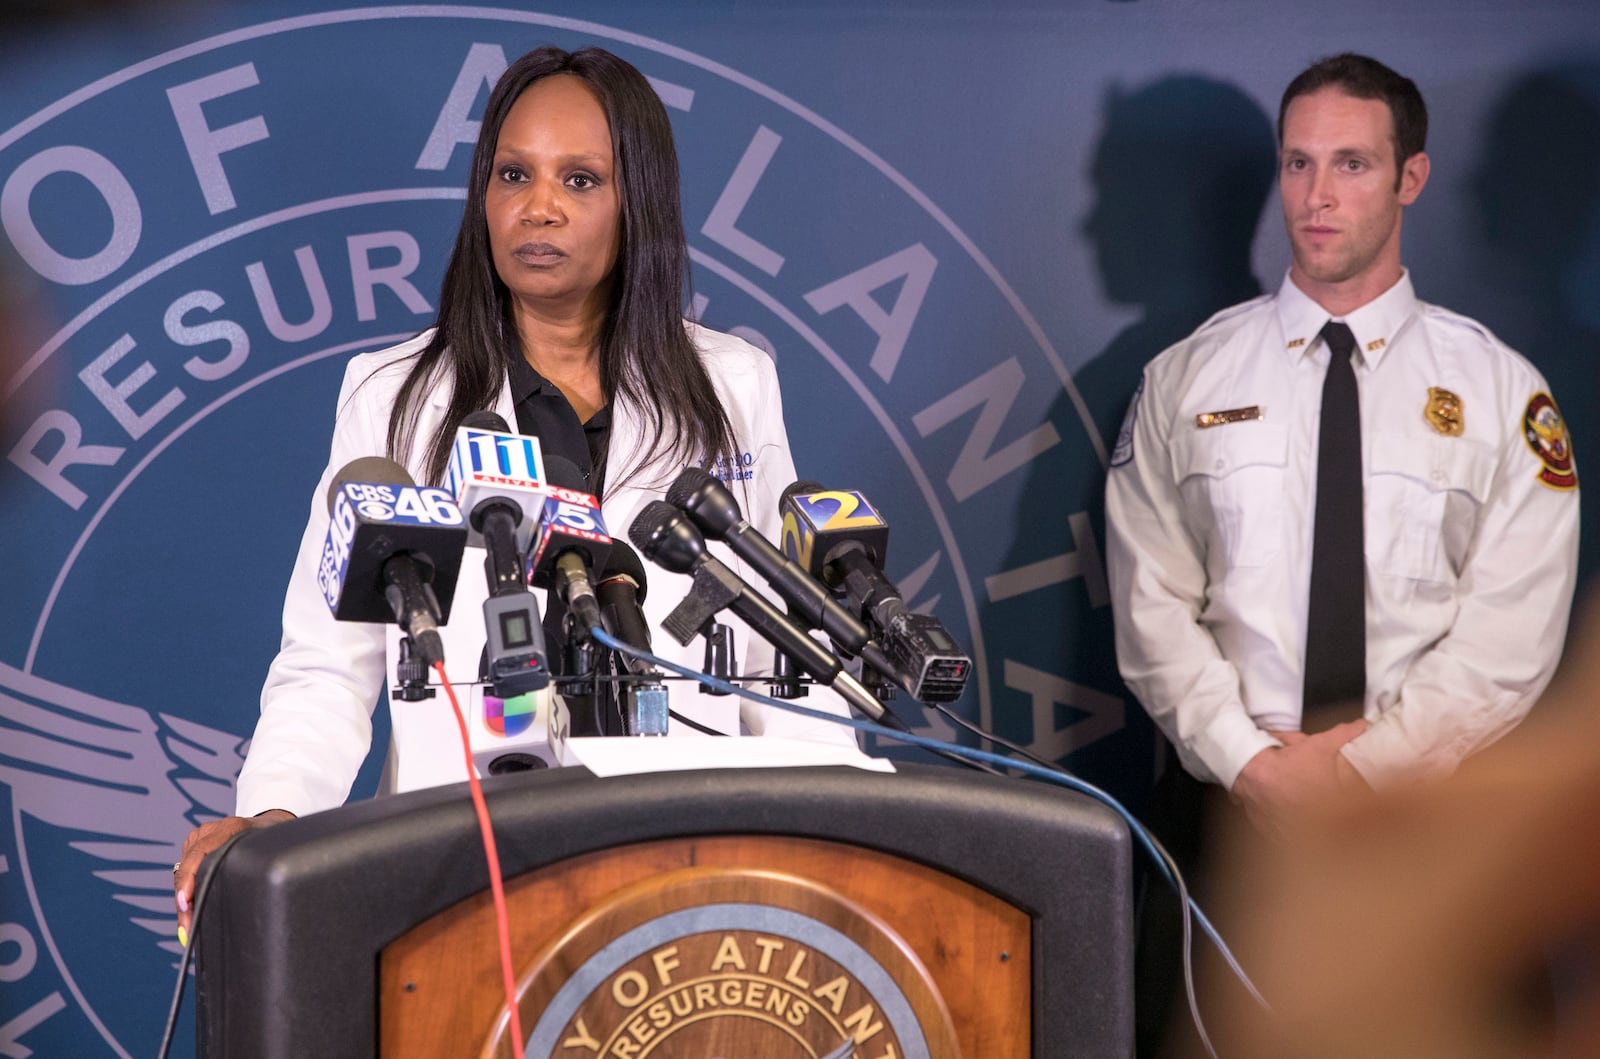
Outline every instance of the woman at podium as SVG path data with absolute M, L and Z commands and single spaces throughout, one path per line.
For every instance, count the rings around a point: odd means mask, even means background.
M 237 832 L 343 803 L 371 744 L 371 714 L 396 660 L 396 628 L 334 620 L 317 573 L 330 525 L 325 496 L 340 470 L 356 458 L 384 454 L 426 485 L 443 483 L 458 427 L 471 412 L 494 411 L 523 434 L 537 435 L 547 467 L 554 456 L 571 462 L 616 535 L 688 465 L 702 466 L 731 484 L 750 523 L 775 540 L 779 495 L 795 479 L 774 365 L 761 349 L 681 318 L 688 290 L 688 253 L 682 224 L 677 159 L 667 112 L 646 79 L 630 63 L 595 47 L 571 53 L 547 46 L 514 61 L 490 92 L 475 149 L 460 228 L 445 272 L 435 325 L 409 341 L 351 359 L 340 395 L 330 457 L 318 487 L 287 592 L 282 645 L 264 684 L 261 714 L 237 787 L 236 815 L 204 824 L 189 834 L 173 880 L 184 934 L 196 871 L 203 857 Z M 382 790 L 396 790 L 466 779 L 452 712 L 443 696 L 391 705 L 392 737 Z M 849 729 L 675 687 L 672 710 L 713 734 L 781 734 L 854 743 Z M 450 681 L 464 687 L 477 683 L 485 629 L 479 613 L 488 589 L 474 573 L 481 554 L 467 549 L 449 621 L 441 629 Z M 657 570 L 644 609 L 652 626 L 688 591 L 689 578 Z M 768 665 L 771 651 L 733 618 L 735 655 L 748 673 Z M 698 668 L 701 649 L 656 648 Z M 845 712 L 837 698 L 813 695 L 812 704 Z M 672 734 L 698 734 L 689 725 L 673 724 Z

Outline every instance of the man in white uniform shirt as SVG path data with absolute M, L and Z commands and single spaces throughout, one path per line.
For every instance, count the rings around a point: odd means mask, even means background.
M 1540 373 L 1476 322 L 1419 301 L 1401 259 L 1401 218 L 1429 181 L 1425 107 L 1414 83 L 1368 57 L 1343 54 L 1314 64 L 1288 86 L 1281 105 L 1279 186 L 1293 262 L 1279 291 L 1223 311 L 1147 366 L 1113 456 L 1107 492 L 1108 558 L 1121 674 L 1174 746 L 1190 777 L 1225 789 L 1259 831 L 1290 836 L 1320 803 L 1449 771 L 1519 723 L 1552 676 L 1563 643 L 1575 578 L 1578 520 L 1577 471 L 1565 425 Z M 1347 448 L 1348 474 L 1328 465 Z

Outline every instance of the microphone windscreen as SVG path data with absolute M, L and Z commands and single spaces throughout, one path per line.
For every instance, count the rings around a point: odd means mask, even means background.
M 514 433 L 504 419 L 496 413 L 489 411 L 477 411 L 468 414 L 461 422 L 459 426 L 473 429 L 493 431 L 500 433 Z
M 551 484 L 582 492 L 589 492 L 582 473 L 573 462 L 560 455 L 546 455 L 544 461 L 547 481 Z
M 352 460 L 333 476 L 326 498 L 326 507 L 331 515 L 339 491 L 344 484 L 351 482 L 408 486 L 415 484 L 413 478 L 405 468 L 393 460 L 377 456 L 366 456 Z
M 689 498 L 709 481 L 716 481 L 715 477 L 702 468 L 691 466 L 683 469 L 671 484 L 666 494 L 666 500 L 677 507 L 684 508 Z
M 646 545 L 649 540 L 675 518 L 681 518 L 681 512 L 674 506 L 663 500 L 654 500 L 646 504 L 636 517 L 629 529 L 629 538 L 633 545 L 642 552 L 646 550 Z
M 809 480 L 797 480 L 785 488 L 780 498 L 781 502 L 789 501 L 793 496 L 823 492 L 827 488 L 820 483 Z

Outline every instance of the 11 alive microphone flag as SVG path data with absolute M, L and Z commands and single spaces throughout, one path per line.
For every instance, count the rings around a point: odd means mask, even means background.
M 463 511 L 470 512 L 483 500 L 493 497 L 517 498 L 526 516 L 541 504 L 546 493 L 544 466 L 540 446 L 535 437 L 463 426 L 457 430 L 446 475 L 445 488 Z M 516 545 L 519 550 L 527 550 L 536 519 L 525 517 L 516 526 Z M 483 547 L 481 529 L 469 527 L 468 545 Z

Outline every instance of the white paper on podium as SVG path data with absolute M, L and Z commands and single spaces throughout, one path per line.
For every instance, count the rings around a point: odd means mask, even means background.
M 601 777 L 669 771 L 727 768 L 761 768 L 841 765 L 879 772 L 895 772 L 890 760 L 869 757 L 857 749 L 839 744 L 771 737 L 740 737 L 726 738 L 577 737 L 564 742 L 563 764 L 579 764 Z

